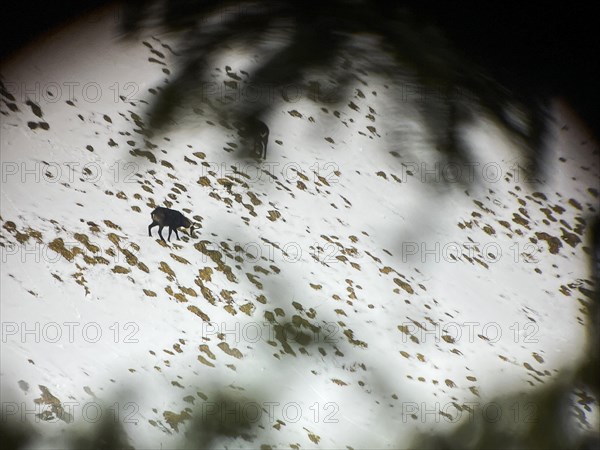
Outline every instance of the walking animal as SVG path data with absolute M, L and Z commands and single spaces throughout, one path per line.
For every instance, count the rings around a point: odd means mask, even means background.
M 267 125 L 259 119 L 248 119 L 248 123 L 242 126 L 239 133 L 241 137 L 248 138 L 253 140 L 253 147 L 254 157 L 265 159 L 266 157 L 268 140 L 269 136 L 269 129 Z
M 177 228 L 182 227 L 190 229 L 189 233 L 192 238 L 195 238 L 193 231 L 194 225 L 192 221 L 184 216 L 180 211 L 162 207 L 157 207 L 151 214 L 152 222 L 148 227 L 149 236 L 152 236 L 151 231 L 154 226 L 159 226 L 158 234 L 163 241 L 165 241 L 163 236 L 162 231 L 165 226 L 169 227 L 168 241 L 170 242 L 170 237 L 173 230 L 177 238 L 180 239 L 178 233 Z

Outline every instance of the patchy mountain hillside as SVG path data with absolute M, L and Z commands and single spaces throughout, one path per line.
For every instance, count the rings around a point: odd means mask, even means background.
M 0 93 L 2 185 L 1 224 L 2 390 L 5 416 L 35 431 L 35 447 L 59 446 L 108 418 L 122 427 L 134 448 L 171 448 L 195 437 L 192 430 L 219 424 L 217 442 L 201 434 L 212 445 L 328 448 L 405 447 L 420 433 L 449 431 L 473 415 L 490 421 L 490 402 L 499 395 L 532 392 L 554 382 L 586 358 L 587 305 L 591 299 L 589 222 L 598 209 L 598 163 L 590 156 L 599 150 L 558 101 L 553 109 L 552 146 L 542 182 L 531 181 L 521 168 L 519 149 L 483 116 L 477 126 L 462 130 L 476 162 L 468 166 L 445 165 L 427 137 L 412 102 L 399 107 L 388 100 L 389 85 L 357 67 L 355 88 L 344 107 L 327 108 L 310 100 L 300 88 L 296 94 L 262 91 L 258 95 L 273 95 L 277 113 L 263 119 L 270 129 L 267 159 L 260 162 L 239 157 L 239 139 L 232 124 L 211 115 L 210 102 L 247 101 L 251 93 L 243 81 L 256 56 L 229 49 L 214 67 L 215 83 L 206 87 L 207 102 L 180 111 L 178 122 L 163 134 L 151 133 L 146 108 L 174 71 L 176 48 L 167 35 L 144 36 L 134 43 L 112 39 L 114 21 L 110 15 L 96 23 L 82 23 L 58 34 L 4 66 Z M 146 232 L 155 206 L 176 208 L 201 225 L 194 238 L 180 232 L 182 239 L 165 243 Z M 579 417 L 574 426 L 597 432 L 597 401 L 582 394 L 572 400 Z M 517 402 L 499 413 L 520 425 L 535 421 L 541 405 Z

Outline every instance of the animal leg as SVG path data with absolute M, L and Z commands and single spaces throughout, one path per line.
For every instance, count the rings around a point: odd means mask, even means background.
M 264 158 L 266 155 L 266 148 L 264 142 L 261 138 L 256 138 L 254 144 L 254 153 L 257 158 Z
M 148 226 L 148 232 L 150 237 L 152 236 L 151 231 L 152 228 L 158 225 L 158 223 L 154 221 Z
M 266 141 L 267 140 L 263 141 L 262 158 L 265 159 L 266 159 L 267 149 L 267 143 Z
M 164 226 L 159 226 L 159 230 L 158 232 L 160 237 L 162 241 L 166 241 L 165 240 L 162 234 L 162 229 L 163 231 Z
M 177 228 L 174 229 L 175 233 L 175 234 L 178 240 L 180 240 L 180 237 L 179 237 Z
M 260 157 L 262 152 L 261 151 L 259 148 L 259 144 L 258 139 L 255 139 L 254 144 L 253 153 L 254 151 L 254 156 L 258 158 Z
M 169 226 L 169 230 L 168 239 L 167 239 L 170 243 L 170 237 L 172 233 L 173 229 L 173 228 Z
M 269 130 L 265 123 L 263 124 L 265 128 L 260 134 L 262 147 L 261 155 L 263 159 L 266 159 L 267 148 L 269 135 Z

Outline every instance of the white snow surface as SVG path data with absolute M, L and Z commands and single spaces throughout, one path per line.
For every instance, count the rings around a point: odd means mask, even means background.
M 174 73 L 176 40 L 160 32 L 127 41 L 117 36 L 115 15 L 108 11 L 99 21 L 84 21 L 60 31 L 3 64 L 2 81 L 15 100 L 1 97 L 1 310 L 2 330 L 1 385 L 5 412 L 35 428 L 38 448 L 61 447 L 69 430 L 94 426 L 95 411 L 117 415 L 134 448 L 176 448 L 192 422 L 220 412 L 218 392 L 234 399 L 238 407 L 228 414 L 251 420 L 248 436 L 225 437 L 217 444 L 232 448 L 261 446 L 315 448 L 407 448 L 416 434 L 451 429 L 468 419 L 454 405 L 473 404 L 477 414 L 497 396 L 539 389 L 569 371 L 587 356 L 585 295 L 592 290 L 588 223 L 598 209 L 598 149 L 566 105 L 557 100 L 552 110 L 551 141 L 544 182 L 532 184 L 518 168 L 519 146 L 485 117 L 463 131 L 477 164 L 473 183 L 444 183 L 445 165 L 424 175 L 421 164 L 434 170 L 437 156 L 410 104 L 393 107 L 383 80 L 360 73 L 347 105 L 325 110 L 301 95 L 291 103 L 275 96 L 273 114 L 263 119 L 271 128 L 266 162 L 238 159 L 228 142 L 235 142 L 234 133 L 203 114 L 183 111 L 166 134 L 148 138 L 136 131 L 135 113 L 145 124 L 147 104 Z M 151 210 L 158 205 L 175 208 L 202 224 L 194 239 L 182 231 L 166 245 L 147 233 Z M 242 78 L 256 56 L 225 48 L 223 60 L 214 65 L 215 83 L 227 79 L 225 65 Z M 282 342 L 277 331 L 291 322 L 312 338 L 313 343 Z M 590 424 L 597 420 L 597 407 L 586 413 Z M 151 152 L 156 161 L 131 151 L 135 149 Z M 32 127 L 27 122 L 45 122 L 50 128 Z M 42 109 L 38 118 L 28 100 Z M 158 147 L 148 150 L 145 139 Z

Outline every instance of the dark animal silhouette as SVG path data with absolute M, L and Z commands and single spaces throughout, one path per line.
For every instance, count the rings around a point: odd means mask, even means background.
M 193 231 L 194 225 L 192 221 L 184 216 L 180 211 L 162 207 L 157 207 L 151 214 L 152 222 L 148 227 L 149 236 L 152 236 L 151 229 L 156 226 L 159 226 L 158 234 L 163 241 L 165 241 L 161 231 L 165 226 L 169 227 L 168 241 L 170 241 L 171 232 L 175 231 L 176 238 L 180 240 L 178 233 L 177 228 L 182 227 L 190 229 L 190 236 L 194 239 Z
M 253 140 L 253 151 L 255 156 L 259 158 L 266 158 L 269 130 L 268 126 L 260 120 L 256 119 L 251 119 L 243 126 L 242 126 L 239 132 L 240 136 L 244 138 L 248 138 Z

